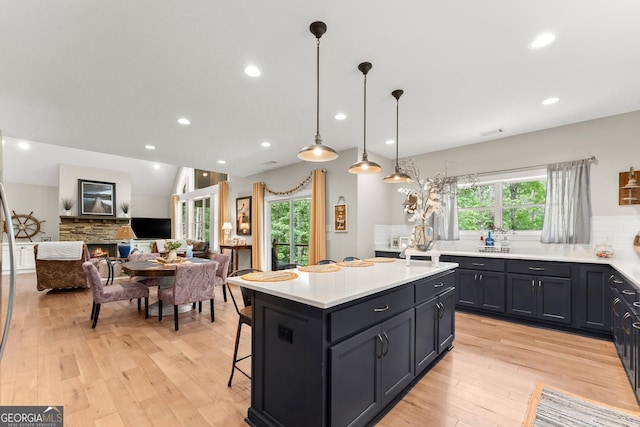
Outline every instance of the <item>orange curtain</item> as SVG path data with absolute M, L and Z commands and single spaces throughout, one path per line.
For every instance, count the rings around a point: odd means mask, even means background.
M 171 197 L 171 225 L 172 223 L 171 238 L 175 240 L 177 233 L 177 223 L 176 223 L 178 212 L 177 213 L 178 207 L 178 195 L 174 194 Z
M 325 184 L 326 170 L 322 169 L 317 169 L 312 172 L 312 185 L 311 206 L 308 262 L 310 266 L 316 264 L 320 260 L 326 258 L 325 215 Z
M 261 182 L 253 184 L 253 195 L 251 217 L 252 239 L 252 267 L 256 269 L 263 270 L 262 263 L 263 258 L 262 253 L 263 252 L 262 235 L 264 231 L 264 190 L 265 184 Z
M 224 240 L 225 236 L 222 227 L 225 222 L 229 222 L 229 203 L 228 199 L 229 195 L 229 186 L 228 181 L 222 181 L 218 183 L 219 188 L 218 195 L 218 222 L 217 226 L 218 232 L 218 244 L 220 245 L 224 244 Z

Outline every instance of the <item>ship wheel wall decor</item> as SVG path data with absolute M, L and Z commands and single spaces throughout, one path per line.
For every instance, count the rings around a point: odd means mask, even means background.
M 40 221 L 32 215 L 33 211 L 27 215 L 28 214 L 17 214 L 12 210 L 13 214 L 11 218 L 15 236 L 16 239 L 28 239 L 32 242 L 31 238 L 40 233 L 45 233 L 40 229 L 41 225 L 45 220 Z

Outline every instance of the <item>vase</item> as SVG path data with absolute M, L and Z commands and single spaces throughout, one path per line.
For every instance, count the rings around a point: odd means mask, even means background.
M 173 249 L 168 252 L 166 260 L 170 262 L 176 259 L 177 257 L 177 255 L 176 250 Z
M 433 243 L 433 228 L 424 224 L 414 226 L 412 245 L 415 249 L 422 251 L 426 251 L 430 249 Z

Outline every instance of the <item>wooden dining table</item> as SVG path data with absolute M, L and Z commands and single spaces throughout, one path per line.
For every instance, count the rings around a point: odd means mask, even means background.
M 127 262 L 122 264 L 122 271 L 131 277 L 170 277 L 175 276 L 177 263 L 164 264 L 160 262 L 152 260 L 142 260 Z M 183 263 L 195 263 L 199 264 L 213 262 L 212 260 L 201 258 L 185 258 Z M 159 312 L 157 301 L 149 306 L 149 315 L 157 316 Z M 168 304 L 163 307 L 163 316 L 172 316 L 174 313 L 172 305 Z M 192 310 L 192 304 L 183 304 L 178 307 L 178 312 L 182 313 Z

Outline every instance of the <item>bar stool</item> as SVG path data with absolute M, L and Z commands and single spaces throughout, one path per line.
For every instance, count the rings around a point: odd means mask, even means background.
M 228 383 L 228 387 L 231 386 L 234 373 L 236 369 L 251 380 L 251 376 L 238 367 L 237 363 L 251 356 L 251 354 L 238 358 L 238 349 L 241 335 L 242 325 L 245 324 L 252 328 L 252 311 L 250 294 L 250 290 L 240 286 L 244 305 L 244 307 L 240 309 L 230 288 L 229 293 L 239 317 L 233 357 L 233 362 L 230 377 Z M 230 274 L 229 277 L 241 276 L 248 273 L 257 272 L 261 272 L 261 270 L 249 268 L 235 271 Z

